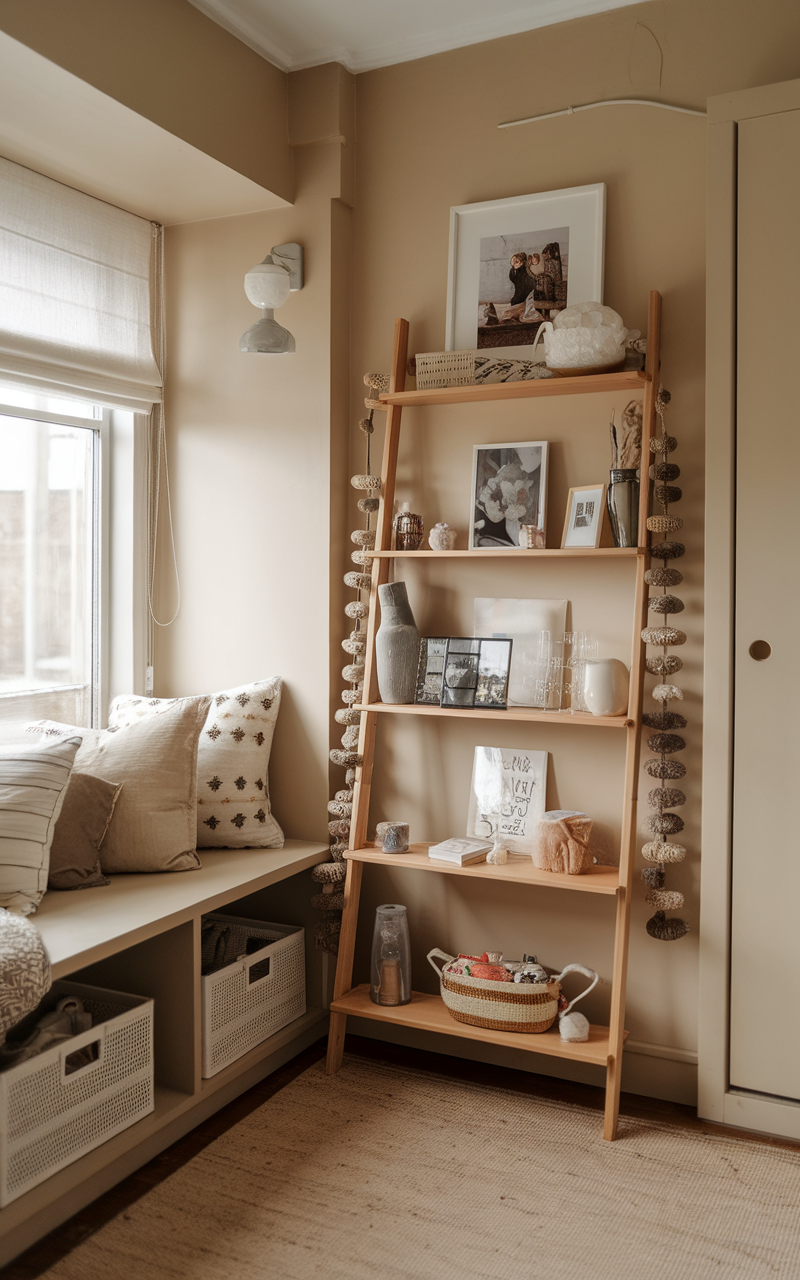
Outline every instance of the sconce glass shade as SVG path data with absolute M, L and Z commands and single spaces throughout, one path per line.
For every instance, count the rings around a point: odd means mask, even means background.
M 261 318 L 240 339 L 240 352 L 278 354 L 295 352 L 296 344 L 293 335 L 274 319 L 274 309 L 284 304 L 289 296 L 291 285 L 290 271 L 268 254 L 263 262 L 251 268 L 245 276 L 245 292 L 250 302 L 261 310 Z
M 250 269 L 245 276 L 245 293 L 251 303 L 258 308 L 278 308 L 287 301 L 290 291 L 290 277 L 287 268 L 274 261 L 271 252 L 263 261 Z
M 262 318 L 258 321 L 241 337 L 239 347 L 241 352 L 270 354 L 293 353 L 297 350 L 294 336 L 274 319 L 272 308 L 264 307 L 262 311 Z

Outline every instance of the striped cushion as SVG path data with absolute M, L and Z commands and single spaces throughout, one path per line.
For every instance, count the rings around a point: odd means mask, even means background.
M 5 747 L 0 750 L 0 906 L 23 915 L 30 915 L 36 910 L 47 887 L 50 852 L 55 825 L 60 812 L 76 754 L 81 744 L 81 736 L 75 735 L 55 742 L 33 747 Z

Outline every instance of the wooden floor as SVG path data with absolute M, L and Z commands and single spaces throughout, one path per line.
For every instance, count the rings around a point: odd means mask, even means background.
M 89 1236 L 169 1176 L 219 1136 L 262 1105 L 314 1063 L 326 1056 L 326 1042 L 324 1038 L 227 1106 L 8 1265 L 0 1271 L 1 1280 L 35 1280 Z M 478 1084 L 490 1085 L 526 1095 L 572 1103 L 603 1112 L 605 1090 L 538 1075 L 457 1059 L 458 1078 Z M 699 1134 L 724 1134 L 800 1152 L 800 1142 L 749 1133 L 699 1120 L 691 1107 L 623 1093 L 620 1102 L 620 1114 L 672 1124 Z M 455 1058 L 347 1035 L 346 1051 L 376 1062 L 386 1062 L 448 1076 L 453 1073 Z

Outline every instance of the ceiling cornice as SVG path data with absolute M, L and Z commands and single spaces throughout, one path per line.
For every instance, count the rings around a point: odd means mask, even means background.
M 341 63 L 351 73 L 360 73 L 539 28 L 631 5 L 640 0 L 538 0 L 538 4 L 510 13 L 500 13 L 434 31 L 406 34 L 403 39 L 363 46 L 358 50 L 332 45 L 313 50 L 302 57 L 296 57 L 247 20 L 229 12 L 224 0 L 189 0 L 196 8 L 282 70 L 288 72 L 333 62 Z

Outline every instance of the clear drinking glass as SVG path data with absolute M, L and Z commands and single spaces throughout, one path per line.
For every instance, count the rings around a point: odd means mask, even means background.
M 394 904 L 377 906 L 372 948 L 370 998 L 376 1004 L 390 1006 L 402 1005 L 411 1002 L 411 978 L 410 945 L 406 906 Z

